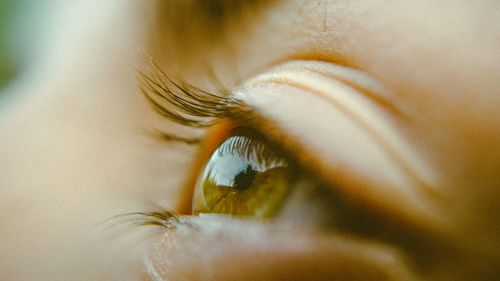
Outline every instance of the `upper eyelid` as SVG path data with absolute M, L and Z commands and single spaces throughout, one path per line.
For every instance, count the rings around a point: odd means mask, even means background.
M 443 228 L 443 222 L 448 220 L 447 214 L 437 209 L 434 200 L 442 200 L 435 187 L 437 178 L 434 173 L 423 161 L 399 135 L 386 117 L 382 119 L 379 127 L 372 128 L 372 118 L 384 116 L 384 111 L 374 105 L 385 106 L 377 103 L 367 102 L 363 94 L 333 77 L 325 77 L 324 73 L 301 71 L 300 73 L 286 72 L 286 67 L 280 71 L 264 73 L 250 80 L 233 94 L 260 111 L 262 110 L 261 105 L 265 105 L 265 112 L 259 112 L 259 115 L 269 115 L 268 120 L 280 123 L 268 129 L 267 132 L 276 139 L 290 138 L 294 136 L 299 139 L 293 143 L 289 150 L 295 151 L 305 146 L 307 142 L 303 137 L 304 133 L 296 130 L 292 132 L 280 128 L 285 124 L 292 126 L 288 116 L 283 116 L 283 112 L 275 114 L 276 108 L 270 105 L 279 97 L 280 100 L 286 101 L 291 93 L 287 92 L 296 88 L 302 98 L 296 101 L 294 106 L 309 94 L 327 102 L 345 115 L 349 110 L 349 104 L 356 106 L 357 101 L 367 105 L 366 112 L 361 111 L 365 116 L 354 123 L 363 124 L 358 128 L 363 128 L 364 134 L 378 136 L 383 145 L 378 144 L 377 150 L 381 148 L 387 158 L 399 172 L 403 168 L 404 173 L 396 176 L 400 178 L 395 182 L 388 184 L 394 187 L 388 189 L 379 185 L 378 191 L 388 190 L 405 198 L 395 205 L 392 211 L 397 212 L 402 212 L 401 218 L 408 219 L 419 229 L 437 230 Z M 328 79 L 349 91 L 345 92 L 325 92 L 325 89 L 317 89 L 317 81 Z M 370 197 L 385 197 L 383 193 L 371 191 Z M 378 204 L 388 204 L 387 199 L 377 199 L 373 202 L 381 200 Z M 283 89 L 276 88 L 272 85 L 284 85 Z M 316 150 L 313 154 L 318 158 L 320 152 Z M 372 180 L 380 176 L 371 173 Z M 302 159 L 312 157 L 308 155 L 301 155 Z M 269 95 L 275 96 L 274 100 L 265 97 Z M 357 113 L 349 117 L 354 121 Z M 392 158 L 391 154 L 402 158 L 398 159 Z M 383 134 L 383 132 L 392 132 L 389 136 Z M 324 163 L 314 169 L 318 169 L 322 165 L 330 166 Z M 304 117 L 302 112 L 303 118 L 310 119 L 315 117 Z M 319 156 L 325 161 L 325 156 Z M 276 116 L 280 121 L 274 120 Z M 303 122 L 299 126 L 305 126 Z M 342 109 L 343 105 L 348 107 Z M 310 141 L 312 137 L 307 137 Z
M 435 181 L 433 173 L 426 167 L 425 163 L 418 161 L 419 157 L 396 136 L 392 129 L 383 121 L 379 121 L 377 117 L 381 111 L 365 102 L 366 98 L 387 109 L 393 114 L 401 117 L 400 105 L 397 101 L 397 97 L 375 81 L 362 72 L 336 65 L 324 62 L 312 61 L 294 61 L 286 63 L 278 68 L 286 68 L 277 72 L 265 73 L 249 81 L 241 92 L 245 92 L 245 87 L 253 87 L 265 84 L 282 84 L 302 88 L 335 105 L 352 118 L 373 136 L 386 151 L 405 169 L 407 174 L 414 180 L 426 186 L 431 186 Z M 318 81 L 323 80 L 316 74 L 329 78 L 329 83 L 338 84 L 334 87 L 349 89 L 348 93 L 342 90 L 331 93 L 321 87 Z M 412 164 L 406 160 L 411 159 Z M 360 96 L 353 93 L 360 93 Z
M 228 119 L 236 123 L 245 123 L 254 125 L 258 128 L 271 120 L 266 120 L 253 107 L 249 106 L 238 96 L 249 84 L 270 83 L 282 83 L 301 88 L 306 86 L 296 82 L 297 68 L 302 71 L 299 75 L 304 79 L 307 75 L 304 70 L 315 73 L 344 82 L 348 80 L 348 86 L 355 84 L 360 85 L 356 81 L 367 81 L 366 77 L 357 80 L 359 73 L 351 69 L 340 67 L 330 68 L 322 66 L 329 64 L 322 62 L 314 62 L 304 65 L 302 61 L 293 61 L 285 64 L 286 71 L 278 71 L 279 75 L 269 74 L 263 74 L 247 83 L 242 89 L 238 89 L 229 95 L 225 93 L 219 94 L 210 93 L 184 83 L 173 82 L 158 65 L 151 61 L 153 76 L 148 76 L 139 71 L 142 82 L 142 88 L 144 95 L 156 111 L 168 119 L 187 127 L 203 128 L 211 126 L 223 119 Z M 408 154 L 408 151 L 392 138 L 386 136 L 391 135 L 385 127 L 365 116 L 367 112 L 359 112 L 352 117 L 359 118 L 361 123 L 366 123 L 365 129 L 379 127 L 371 132 L 381 140 L 382 145 L 388 142 L 387 148 L 396 150 L 392 155 Z M 375 101 L 382 101 L 383 105 L 390 105 L 384 95 L 385 89 L 369 80 L 367 84 L 359 86 L 371 93 L 371 98 L 376 97 Z M 324 96 L 330 100 L 335 99 L 334 103 L 338 103 L 343 107 L 347 108 L 346 113 L 356 109 L 356 102 L 349 101 L 353 97 L 345 96 L 337 100 L 336 96 L 342 93 L 341 90 L 338 94 Z M 200 140 L 166 133 L 162 133 L 165 140 L 182 141 L 188 143 L 196 143 Z M 312 85 L 311 92 L 317 92 Z
M 348 85 L 357 84 L 356 80 L 366 81 L 366 79 L 356 79 L 360 76 L 355 70 L 343 68 L 323 68 L 329 63 L 312 61 L 304 66 L 304 61 L 294 61 L 285 63 L 285 71 L 277 71 L 279 75 L 265 73 L 251 80 L 230 94 L 225 93 L 215 94 L 193 87 L 185 83 L 174 82 L 151 60 L 153 73 L 151 77 L 139 72 L 142 82 L 142 88 L 144 95 L 158 113 L 170 120 L 187 127 L 204 128 L 214 125 L 222 119 L 232 120 L 233 123 L 240 123 L 252 125 L 261 130 L 266 128 L 273 120 L 266 118 L 255 108 L 246 104 L 241 97 L 241 93 L 249 90 L 244 88 L 252 87 L 252 84 L 281 83 L 303 88 L 303 83 L 297 83 L 297 75 L 307 78 L 307 71 L 338 80 L 349 81 Z M 386 97 L 381 93 L 385 93 L 384 89 L 375 83 L 369 81 L 368 85 L 359 86 L 371 93 L 371 97 L 376 96 L 376 101 L 384 101 L 383 105 L 389 104 Z M 161 132 L 162 138 L 169 141 L 180 141 L 190 144 L 199 143 L 200 139 L 177 135 L 170 132 Z M 404 148 L 398 147 L 396 143 L 379 132 L 387 131 L 383 126 L 371 132 L 382 139 L 382 145 L 389 142 L 388 149 L 396 148 L 400 154 L 404 154 Z M 341 105 L 353 108 L 351 101 L 352 97 L 344 96 L 344 100 L 337 100 Z M 366 129 L 379 125 L 365 116 L 360 123 L 367 122 Z M 283 131 L 285 138 L 277 137 L 275 139 L 289 139 Z M 335 95 L 325 97 L 329 99 L 335 99 Z M 287 143 L 277 141 L 280 143 L 287 147 Z M 293 73 L 298 68 L 300 73 Z M 353 115 L 354 119 L 362 116 Z M 317 91 L 312 88 L 312 92 Z

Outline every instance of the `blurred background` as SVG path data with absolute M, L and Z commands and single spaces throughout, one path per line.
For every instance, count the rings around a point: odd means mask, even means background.
M 0 89 L 3 89 L 11 79 L 12 80 L 22 67 L 25 47 L 26 46 L 22 44 L 24 36 L 29 36 L 29 30 L 21 30 L 23 24 L 22 20 L 23 16 L 22 13 L 27 11 L 27 4 L 25 0 L 2 0 L 0 3 Z
M 56 5 L 59 0 L 32 1 L 26 0 L 0 0 L 0 100 L 7 95 L 8 91 L 2 91 L 8 86 L 25 70 L 28 63 L 38 56 L 40 51 L 40 39 L 47 36 L 42 34 L 42 29 L 46 26 L 45 22 L 49 21 L 52 16 L 50 12 Z

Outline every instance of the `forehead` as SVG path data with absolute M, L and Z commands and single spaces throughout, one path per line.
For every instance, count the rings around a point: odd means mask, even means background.
M 471 3 L 464 1 L 442 1 L 422 0 L 417 4 L 412 1 L 333 1 L 323 0 L 303 1 L 299 0 L 263 1 L 210 1 L 191 0 L 187 1 L 159 1 L 158 14 L 159 27 L 155 41 L 165 43 L 162 47 L 170 48 L 169 52 L 187 53 L 190 58 L 209 52 L 218 47 L 244 49 L 249 44 L 249 48 L 271 48 L 291 47 L 284 44 L 267 44 L 281 42 L 273 38 L 286 39 L 285 42 L 307 44 L 309 54 L 322 55 L 323 59 L 363 67 L 354 54 L 359 51 L 371 56 L 383 47 L 385 56 L 392 56 L 394 61 L 399 58 L 401 53 L 424 60 L 434 54 L 446 55 L 450 51 L 456 53 L 468 50 L 474 51 L 479 47 L 494 51 L 499 43 L 499 33 L 498 28 L 500 21 L 496 15 L 500 5 L 492 1 L 488 3 Z M 291 52 L 304 56 L 307 51 L 293 49 Z M 368 53 L 364 47 L 368 45 L 376 51 Z M 377 67 L 389 64 L 385 62 Z

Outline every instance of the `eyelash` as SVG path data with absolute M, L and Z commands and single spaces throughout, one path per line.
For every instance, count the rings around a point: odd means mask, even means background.
M 150 62 L 152 73 L 151 77 L 138 69 L 140 86 L 141 91 L 146 99 L 157 113 L 169 120 L 184 127 L 196 129 L 201 129 L 209 127 L 217 123 L 224 118 L 235 120 L 237 117 L 242 115 L 243 107 L 239 101 L 233 98 L 228 96 L 228 91 L 224 89 L 217 91 L 220 93 L 213 93 L 206 91 L 184 82 L 181 83 L 173 81 L 151 58 Z M 170 132 L 159 132 L 160 137 L 164 140 L 168 141 L 181 142 L 187 144 L 198 144 L 202 139 L 198 137 L 186 136 Z
M 203 129 L 216 124 L 222 119 L 227 119 L 238 121 L 241 116 L 249 116 L 245 112 L 244 106 L 238 100 L 228 96 L 228 91 L 225 89 L 219 90 L 217 94 L 206 91 L 187 83 L 174 81 L 150 58 L 151 76 L 136 68 L 139 78 L 139 86 L 142 93 L 146 100 L 152 107 L 154 111 L 170 121 L 183 127 L 194 129 Z M 133 226 L 158 226 L 170 231 L 175 230 L 177 226 L 189 224 L 183 220 L 173 211 L 156 205 L 158 211 L 148 212 L 136 212 L 119 215 L 112 218 L 113 219 L 128 218 Z M 200 137 L 187 136 L 172 132 L 157 131 L 157 136 L 165 141 L 183 143 L 189 145 L 198 145 L 201 141 Z

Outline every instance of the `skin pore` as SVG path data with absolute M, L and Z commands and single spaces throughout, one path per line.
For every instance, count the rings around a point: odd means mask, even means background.
M 53 30 L 45 41 L 46 52 L 10 90 L 14 100 L 0 107 L 0 127 L 3 133 L 0 143 L 0 204 L 2 226 L 0 230 L 0 280 L 151 280 L 495 280 L 499 275 L 500 251 L 497 241 L 500 220 L 496 201 L 500 198 L 499 96 L 500 64 L 499 4 L 494 1 L 291 1 L 265 1 L 208 9 L 196 1 L 177 2 L 161 1 L 145 5 L 142 1 L 92 2 L 61 8 L 63 28 Z M 173 78 L 188 82 L 212 92 L 220 83 L 254 109 L 256 128 L 297 154 L 300 164 L 312 171 L 331 189 L 339 189 L 375 215 L 385 228 L 380 236 L 369 238 L 305 227 L 213 218 L 190 218 L 197 231 L 183 226 L 169 235 L 115 239 L 117 235 L 98 224 L 118 214 L 150 210 L 152 202 L 186 215 L 180 203 L 188 201 L 189 178 L 197 177 L 199 163 L 219 142 L 221 128 L 211 128 L 206 141 L 199 148 L 164 142 L 148 134 L 151 124 L 166 131 L 171 125 L 154 114 L 141 95 L 131 64 L 142 70 L 148 68 L 144 52 Z M 92 18 L 92 23 L 74 20 Z

